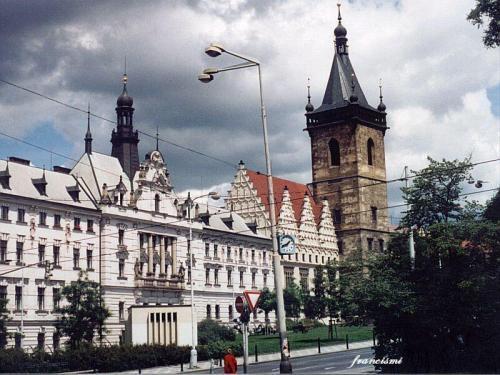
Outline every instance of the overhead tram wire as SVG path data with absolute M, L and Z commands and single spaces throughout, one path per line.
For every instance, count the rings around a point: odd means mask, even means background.
M 0 82 L 6 84 L 42 98 L 63 106 L 67 108 L 81 112 L 89 115 L 97 119 L 99 119 L 112 124 L 117 125 L 116 121 L 109 119 L 78 107 L 64 102 L 48 96 L 31 89 L 22 86 L 0 78 Z M 137 129 L 138 133 L 148 137 L 153 138 L 181 149 L 218 162 L 232 167 L 236 169 L 237 165 L 228 161 L 219 158 L 194 149 L 190 147 L 182 145 L 164 138 L 158 137 Z
M 37 262 L 27 265 L 23 266 L 0 273 L 0 277 L 1 276 L 14 272 L 16 272 L 24 268 L 39 267 L 37 266 L 41 263 Z M 478 194 L 486 192 L 496 191 L 500 189 L 500 188 L 493 188 L 480 191 L 475 191 L 467 193 L 463 193 L 458 196 L 465 196 Z M 399 207 L 406 206 L 406 204 L 399 204 L 378 208 L 381 210 L 385 210 Z M 91 258 L 96 258 L 100 256 L 112 255 L 116 254 L 116 251 L 111 251 L 113 252 L 93 255 Z M 254 233 L 249 229 L 239 231 L 230 233 L 232 234 Z M 349 213 L 353 215 L 367 212 L 371 212 L 371 208 L 370 210 L 363 210 L 351 213 Z M 70 259 L 61 261 L 58 263 L 63 263 L 73 261 L 72 257 L 64 257 L 67 258 L 72 258 Z M 187 244 L 188 240 L 184 241 L 178 241 L 177 245 Z M 257 229 L 267 229 L 272 226 L 268 225 L 266 226 L 260 227 Z M 127 249 L 131 251 L 141 250 L 140 246 L 139 248 L 133 248 Z M 80 257 L 79 260 L 86 260 L 88 257 Z M 166 224 L 154 224 L 153 226 L 162 226 Z M 300 223 L 296 220 L 293 220 L 294 223 Z M 109 236 L 112 234 L 104 235 L 101 237 Z M 129 229 L 132 230 L 141 230 L 139 229 Z M 277 222 L 276 226 L 280 225 Z M 83 241 L 84 239 L 80 240 Z

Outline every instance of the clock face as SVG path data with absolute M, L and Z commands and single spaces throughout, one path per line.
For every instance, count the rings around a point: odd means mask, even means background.
M 295 239 L 293 236 L 289 235 L 281 235 L 283 236 L 279 236 L 279 253 L 282 255 L 294 254 L 296 252 L 295 243 Z

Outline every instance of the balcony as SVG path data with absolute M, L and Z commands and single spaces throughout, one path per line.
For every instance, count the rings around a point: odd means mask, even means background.
M 138 288 L 159 289 L 163 289 L 180 290 L 184 289 L 184 280 L 176 278 L 169 278 L 171 279 L 164 278 L 142 277 L 136 277 L 135 282 L 135 287 Z

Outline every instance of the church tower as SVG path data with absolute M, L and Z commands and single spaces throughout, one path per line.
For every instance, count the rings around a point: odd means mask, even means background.
M 383 250 L 387 243 L 389 230 L 388 225 L 386 176 L 384 138 L 387 129 L 385 108 L 380 90 L 380 103 L 376 109 L 369 105 L 362 90 L 349 59 L 346 28 L 341 23 L 340 5 L 338 5 L 338 24 L 334 31 L 335 37 L 335 53 L 331 70 L 322 104 L 316 110 L 311 103 L 309 93 L 306 109 L 307 130 L 311 140 L 312 166 L 312 190 L 317 201 L 327 198 L 334 219 L 338 237 L 339 253 L 344 254 L 360 249 L 363 253 Z
M 138 132 L 133 130 L 133 116 L 134 108 L 132 107 L 133 103 L 133 98 L 127 94 L 127 84 L 128 78 L 125 72 L 123 76 L 123 90 L 117 101 L 116 114 L 117 112 L 117 130 L 113 129 L 111 140 L 112 146 L 112 151 L 111 155 L 118 158 L 124 171 L 131 180 L 133 180 L 135 173 L 139 168 L 138 144 L 139 142 Z

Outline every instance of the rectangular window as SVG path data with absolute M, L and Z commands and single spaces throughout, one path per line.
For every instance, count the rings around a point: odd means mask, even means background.
M 6 300 L 7 298 L 7 286 L 0 286 L 0 300 Z
M 214 283 L 215 285 L 219 285 L 218 278 L 218 271 L 219 271 L 218 269 L 214 269 Z
M 209 257 L 210 255 L 209 253 L 210 249 L 210 245 L 209 243 L 205 243 L 205 257 Z
M 376 223 L 377 221 L 377 211 L 378 211 L 377 207 L 372 206 L 371 209 L 371 217 L 372 223 Z
M 53 247 L 53 260 L 55 268 L 60 266 L 60 247 L 55 245 Z
M 373 250 L 373 238 L 367 238 L 368 246 L 368 250 L 371 251 Z
M 74 217 L 74 230 L 78 230 L 77 231 L 81 230 L 80 223 L 80 218 L 78 217 Z
M 228 314 L 229 320 L 233 320 L 233 307 L 234 306 L 230 305 L 228 307 Z
M 118 263 L 119 268 L 118 272 L 119 276 L 117 277 L 121 278 L 125 278 L 125 259 L 119 259 L 119 265 Z
M 243 248 L 239 248 L 239 260 L 242 261 L 243 261 Z
M 88 219 L 87 222 L 87 232 L 94 233 L 94 221 L 92 219 Z
M 21 223 L 25 223 L 25 210 L 21 208 L 18 209 L 17 222 Z
M 16 311 L 21 311 L 23 302 L 22 301 L 22 295 L 23 293 L 22 286 L 16 286 L 15 289 L 15 301 Z
M 56 228 L 60 228 L 61 226 L 61 215 L 57 214 L 55 214 L 54 217 L 54 227 Z
M 44 311 L 45 309 L 45 288 L 40 288 L 39 286 L 38 291 L 38 299 L 37 297 L 38 303 L 38 311 Z
M 231 248 L 229 245 L 227 248 L 227 261 L 231 261 Z
M 45 226 L 46 225 L 47 213 L 45 212 L 39 212 L 39 225 Z
M 302 261 L 305 262 L 305 254 L 302 254 Z
M 252 288 L 255 288 L 256 286 L 256 272 L 252 272 Z
M 267 253 L 265 250 L 263 253 L 263 264 L 266 265 L 267 265 Z
M 119 320 L 122 321 L 124 320 L 124 302 L 119 302 L 118 311 L 119 309 L 118 314 Z
M 240 287 L 243 287 L 244 285 L 244 271 L 240 271 Z
M 1 220 L 5 220 L 5 221 L 9 220 L 9 207 L 7 206 L 1 206 Z
M 0 262 L 6 262 L 7 260 L 7 241 L 5 240 L 0 240 Z
M 229 269 L 227 271 L 227 281 L 228 287 L 232 286 L 232 271 L 233 270 Z
M 75 270 L 79 270 L 80 268 L 80 253 L 79 249 L 74 248 L 73 251 L 73 269 Z
M 210 269 L 208 268 L 206 268 L 206 283 L 207 285 L 210 284 Z
M 315 263 L 318 263 L 318 255 L 315 255 Z
M 44 350 L 45 344 L 45 333 L 43 332 L 39 332 L 37 336 L 37 348 L 42 351 Z
M 23 242 L 17 241 L 16 244 L 16 261 L 17 265 L 22 265 L 23 261 Z
M 309 254 L 309 263 L 312 263 L 312 256 L 313 255 Z
M 87 270 L 89 270 L 93 269 L 93 251 L 88 249 L 86 253 L 86 256 Z
M 58 309 L 60 306 L 60 289 L 58 288 L 53 288 L 53 304 L 54 310 Z
M 255 263 L 255 250 L 252 249 L 251 252 L 251 261 L 254 265 Z
M 119 229 L 118 232 L 118 244 L 120 245 L 124 245 L 124 235 L 125 233 L 123 229 Z
M 379 248 L 380 252 L 384 252 L 384 240 L 382 239 L 377 240 L 379 241 Z
M 309 290 L 309 289 L 308 270 L 304 269 L 305 270 L 300 270 L 300 285 L 302 289 L 304 292 L 308 292 Z
M 38 260 L 39 264 L 44 264 L 45 262 L 45 245 L 41 244 L 39 244 L 38 247 Z
M 342 220 L 341 209 L 334 209 L 333 212 L 333 218 L 334 224 L 341 224 Z
M 220 307 L 219 305 L 215 305 L 215 319 L 220 319 Z
M 263 274 L 263 286 L 266 287 L 267 287 L 267 274 Z
M 285 282 L 285 287 L 287 287 L 292 283 L 294 278 L 293 273 L 293 268 L 286 267 L 284 268 Z
M 218 246 L 219 245 L 215 244 L 214 243 L 213 252 L 214 259 L 218 259 Z
M 207 319 L 210 319 L 211 317 L 211 305 L 207 305 L 206 308 L 206 315 Z

